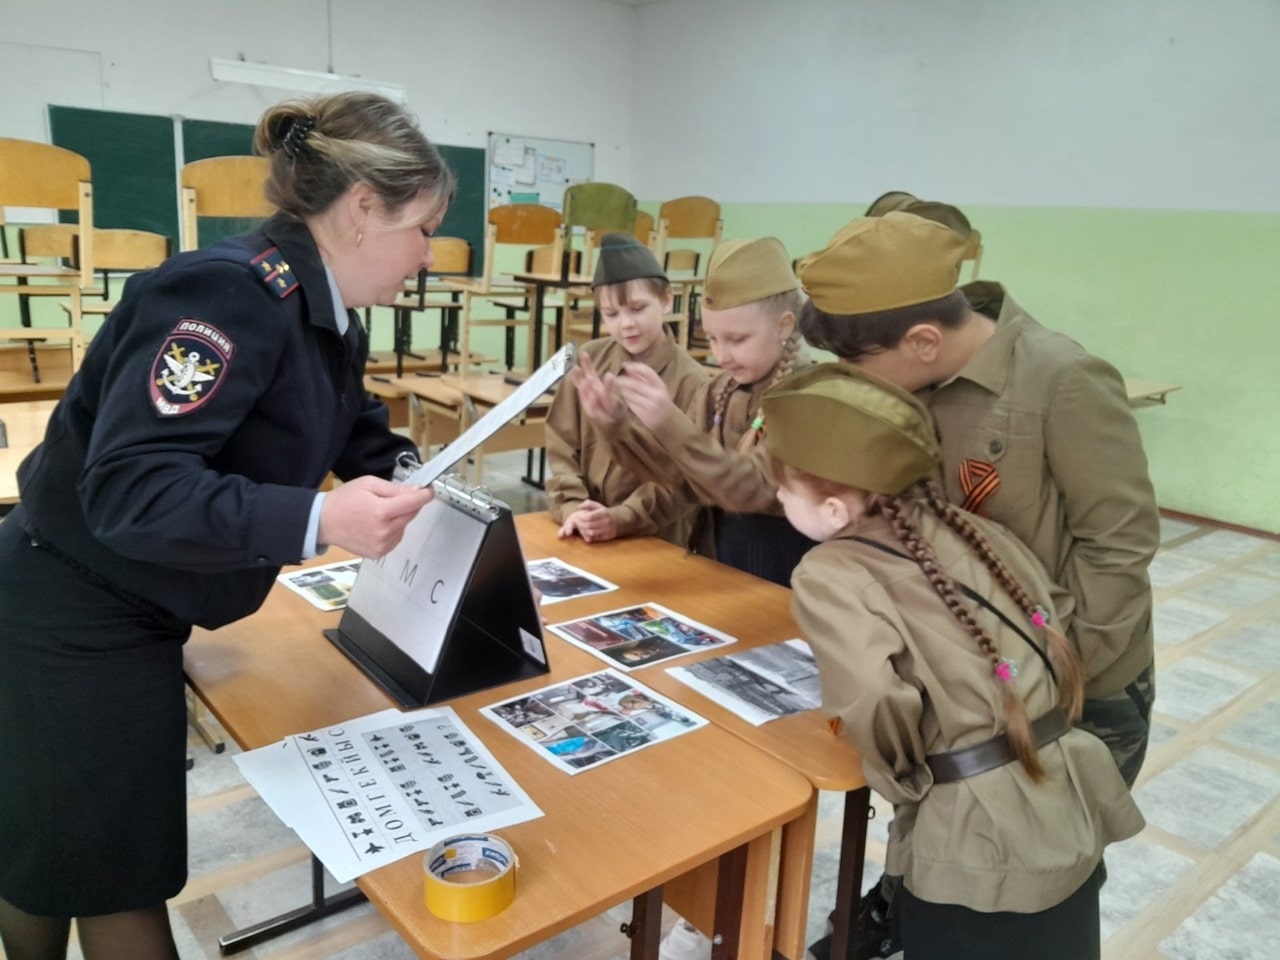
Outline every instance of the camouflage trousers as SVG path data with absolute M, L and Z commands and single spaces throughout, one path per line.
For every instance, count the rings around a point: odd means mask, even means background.
M 1085 700 L 1081 717 L 1077 726 L 1095 735 L 1107 745 L 1127 785 L 1132 788 L 1144 761 L 1149 739 L 1151 712 L 1155 697 L 1154 666 L 1149 666 L 1119 694 L 1105 698 Z

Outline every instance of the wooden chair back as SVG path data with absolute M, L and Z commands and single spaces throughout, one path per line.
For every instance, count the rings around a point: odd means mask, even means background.
M 564 236 L 560 214 L 552 208 L 539 204 L 504 204 L 489 211 L 481 284 L 486 289 L 492 285 L 495 274 L 494 264 L 497 245 L 508 245 L 529 247 L 550 246 L 553 250 L 552 263 L 558 262 L 563 250 Z
M 656 221 L 654 216 L 646 211 L 638 210 L 636 216 L 635 224 L 632 232 L 639 241 L 652 249 L 656 242 Z
M 172 242 L 168 236 L 150 231 L 110 228 L 94 228 L 95 269 L 101 276 L 100 294 L 104 301 L 110 298 L 110 276 L 114 273 L 128 274 L 157 267 L 172 255 Z M 74 236 L 72 246 L 71 263 L 79 265 L 80 236 Z
M 18 233 L 19 258 L 26 263 L 41 259 L 56 260 L 71 263 L 79 229 L 76 224 L 36 224 L 25 226 Z
M 89 160 L 82 155 L 58 146 L 14 138 L 0 138 L 0 229 L 5 224 L 4 207 L 42 208 L 60 212 L 77 212 L 79 226 L 91 231 L 93 223 L 93 193 Z M 92 254 L 92 240 L 91 235 L 85 245 L 80 287 L 85 290 L 93 285 Z
M 700 253 L 693 249 L 682 248 L 667 251 L 664 256 L 664 271 L 685 271 L 696 274 L 700 263 Z
M 633 194 L 617 184 L 589 182 L 571 185 L 564 193 L 564 219 L 567 243 L 572 249 L 575 228 L 583 228 L 583 270 L 588 271 L 593 269 L 594 252 L 600 235 L 606 232 L 632 233 L 635 229 L 637 210 L 637 201 Z
M 223 156 L 194 161 L 183 166 L 180 177 L 182 191 L 181 216 L 181 250 L 186 251 L 198 248 L 198 217 L 209 217 L 266 218 L 275 212 L 275 207 L 265 198 L 264 189 L 269 171 L 269 162 L 265 157 L 247 156 Z
M 720 204 L 704 196 L 687 196 L 664 202 L 659 209 L 656 248 L 661 257 L 668 252 L 669 239 L 702 239 L 710 241 L 710 251 L 714 252 L 720 241 L 723 229 Z
M 440 236 L 436 236 L 431 239 L 431 250 L 434 262 L 431 273 L 438 275 L 469 275 L 471 270 L 473 255 L 471 244 L 463 238 Z

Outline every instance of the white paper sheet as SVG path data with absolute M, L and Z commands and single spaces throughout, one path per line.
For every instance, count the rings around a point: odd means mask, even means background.
M 432 708 L 405 713 L 392 709 L 359 718 L 329 728 L 291 736 L 275 744 L 235 756 L 240 771 L 282 821 L 292 829 L 340 883 L 423 850 L 453 833 L 490 831 L 540 817 L 542 812 L 450 708 Z
M 571 343 L 564 346 L 525 381 L 522 385 L 409 477 L 406 482 L 426 487 L 447 472 L 514 418 L 522 413 L 542 395 L 564 377 L 573 364 L 576 353 L 575 346 Z
M 811 650 L 805 640 L 793 639 L 783 642 L 697 662 L 685 667 L 671 667 L 666 670 L 672 676 L 756 726 L 781 717 L 819 707 L 822 703 L 818 670 Z

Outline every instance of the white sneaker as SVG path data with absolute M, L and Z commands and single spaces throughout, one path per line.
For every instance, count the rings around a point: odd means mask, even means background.
M 683 920 L 678 920 L 662 940 L 659 947 L 659 960 L 709 960 L 711 953 L 711 941 L 694 926 Z

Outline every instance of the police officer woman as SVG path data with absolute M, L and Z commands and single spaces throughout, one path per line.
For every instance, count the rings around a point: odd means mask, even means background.
M 186 883 L 185 731 L 182 648 L 193 624 L 212 628 L 246 616 L 262 604 L 280 567 L 334 545 L 368 557 L 388 552 L 431 494 L 390 482 L 398 456 L 414 447 L 389 429 L 387 412 L 361 386 L 368 345 L 353 309 L 392 301 L 406 278 L 431 265 L 430 239 L 453 195 L 454 176 L 403 108 L 377 95 L 352 93 L 277 105 L 266 112 L 255 131 L 254 150 L 271 160 L 266 194 L 279 210 L 255 233 L 182 255 L 131 279 L 52 416 L 45 439 L 19 468 L 21 503 L 0 526 L 0 734 L 10 765 L 0 781 L 0 932 L 10 960 L 65 957 L 71 917 L 87 960 L 177 957 L 165 905 Z M 346 482 L 325 494 L 316 491 L 330 470 Z

